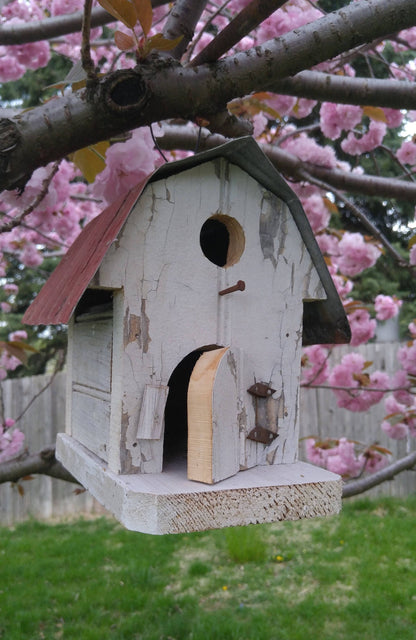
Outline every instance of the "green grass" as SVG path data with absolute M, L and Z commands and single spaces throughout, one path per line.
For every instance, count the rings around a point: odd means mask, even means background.
M 414 640 L 416 636 L 416 495 L 406 500 L 365 500 L 347 503 L 339 517 L 174 536 L 154 537 L 126 531 L 112 521 L 104 519 L 54 525 L 29 522 L 10 529 L 0 529 L 0 637 L 9 640 L 314 640 Z

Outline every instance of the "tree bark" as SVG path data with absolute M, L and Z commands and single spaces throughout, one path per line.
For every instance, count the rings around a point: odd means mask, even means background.
M 294 76 L 277 81 L 269 90 L 277 93 L 328 102 L 356 105 L 365 105 L 399 109 L 416 109 L 416 97 L 415 86 L 413 82 L 388 79 L 363 78 L 335 75 L 314 71 L 302 71 Z
M 14 459 L 1 463 L 0 468 L 0 484 L 8 482 L 17 482 L 21 479 L 27 476 L 37 474 L 46 475 L 78 484 L 78 481 L 55 459 L 55 450 L 54 446 L 50 446 L 35 454 L 30 454 L 26 453 Z
M 416 4 L 411 0 L 361 0 L 263 45 L 221 60 L 215 64 L 186 69 L 171 60 L 149 59 L 140 68 L 113 73 L 101 78 L 94 96 L 88 101 L 85 90 L 58 98 L 12 119 L 0 122 L 6 137 L 0 143 L 0 189 L 23 187 L 33 170 L 83 147 L 125 132 L 133 128 L 176 117 L 192 120 L 199 116 L 206 117 L 224 109 L 229 100 L 260 90 L 269 90 L 277 81 L 373 39 L 416 24 Z
M 388 480 L 393 480 L 395 476 L 404 471 L 414 469 L 416 465 L 416 450 L 406 456 L 394 462 L 383 469 L 373 474 L 345 484 L 343 490 L 343 498 L 346 498 L 363 493 L 376 486 Z

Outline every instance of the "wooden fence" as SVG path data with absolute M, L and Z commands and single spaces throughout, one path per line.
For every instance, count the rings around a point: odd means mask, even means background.
M 48 375 L 4 381 L 2 387 L 5 416 L 15 418 L 25 411 L 18 424 L 26 435 L 26 445 L 30 451 L 35 452 L 55 442 L 56 432 L 64 431 L 65 413 L 65 373 L 61 372 L 52 379 Z M 105 512 L 87 492 L 77 495 L 72 484 L 44 476 L 39 476 L 21 483 L 24 493 L 21 497 L 17 487 L 10 484 L 0 485 L 0 525 L 10 525 L 30 517 L 47 520 Z M 384 414 L 384 402 L 380 403 L 364 413 L 354 413 L 338 408 L 332 391 L 323 389 L 315 390 L 303 389 L 301 396 L 301 436 L 313 435 L 338 437 L 345 435 L 350 438 L 368 443 L 376 441 L 390 449 L 395 458 L 406 454 L 406 442 L 390 440 L 379 427 Z M 390 372 L 394 371 L 397 343 L 374 343 L 359 348 L 366 360 L 373 361 L 373 369 L 381 369 Z M 372 490 L 371 495 L 384 495 L 405 496 L 416 490 L 416 473 L 411 471 L 400 474 L 395 480 Z M 336 347 L 331 360 L 337 363 L 347 351 L 348 347 Z M 299 456 L 304 459 L 302 443 Z

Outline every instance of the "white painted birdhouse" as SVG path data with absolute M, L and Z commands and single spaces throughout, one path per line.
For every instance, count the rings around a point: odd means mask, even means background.
M 150 533 L 179 532 L 336 513 L 340 507 L 342 483 L 338 476 L 298 461 L 300 349 L 303 344 L 348 342 L 349 329 L 344 310 L 299 201 L 251 138 L 245 138 L 163 167 L 87 225 L 24 316 L 28 324 L 69 323 L 67 432 L 58 436 L 57 456 L 75 477 L 128 528 Z

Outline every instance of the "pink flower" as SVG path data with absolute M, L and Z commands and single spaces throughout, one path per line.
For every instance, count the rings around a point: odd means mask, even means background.
M 327 379 L 329 370 L 328 359 L 328 351 L 320 345 L 312 345 L 314 346 L 304 348 L 304 355 L 302 359 L 303 366 L 302 367 L 302 377 L 301 384 L 323 384 Z
M 371 319 L 369 312 L 365 309 L 357 309 L 349 314 L 348 318 L 351 330 L 352 337 L 350 342 L 351 346 L 357 346 L 365 343 L 374 337 L 377 324 L 375 319 Z
M 337 161 L 334 149 L 329 146 L 321 146 L 314 140 L 308 137 L 304 132 L 299 135 L 295 136 L 289 138 L 282 143 L 282 148 L 283 148 L 294 155 L 307 162 L 311 162 L 316 165 L 333 168 L 337 165 Z
M 381 254 L 381 250 L 374 244 L 365 242 L 364 237 L 359 233 L 354 233 L 346 232 L 342 238 L 338 245 L 339 256 L 336 260 L 340 271 L 344 274 L 351 277 L 360 273 L 365 269 L 374 265 Z
M 366 472 L 370 473 L 374 473 L 379 470 L 385 467 L 388 463 L 388 457 L 380 452 L 370 447 L 366 451 L 366 452 L 359 457 L 359 461 L 363 466 Z
M 375 304 L 376 318 L 380 321 L 384 321 L 388 319 L 392 318 L 398 315 L 402 302 L 395 297 L 388 296 L 380 294 L 375 299 Z
M 416 244 L 414 244 L 411 248 L 410 250 L 409 261 L 411 265 L 416 265 Z
M 7 425 L 0 425 L 0 463 L 12 458 L 16 456 L 19 452 L 21 450 L 25 435 L 18 429 L 14 429 L 12 432 Z
M 25 66 L 19 63 L 17 59 L 12 55 L 5 55 L 0 57 L 0 81 L 5 83 L 11 81 L 17 80 L 25 74 L 26 70 Z
M 397 440 L 405 439 L 408 435 L 409 432 L 408 427 L 405 423 L 401 422 L 395 422 L 391 423 L 388 421 L 384 420 L 381 425 L 381 429 L 391 438 Z
M 116 143 L 109 148 L 106 153 L 106 168 L 97 176 L 94 186 L 94 193 L 104 198 L 108 204 L 120 197 L 140 181 L 150 174 L 161 161 L 159 154 L 154 148 L 154 144 L 148 127 L 135 130 L 129 140 L 123 143 Z
M 337 398 L 337 403 L 339 407 L 348 409 L 355 412 L 368 410 L 368 408 L 380 401 L 389 385 L 389 377 L 385 372 L 377 371 L 369 375 L 364 373 L 365 363 L 364 357 L 360 354 L 354 353 L 350 353 L 345 355 L 339 364 L 334 367 L 328 379 L 329 384 L 334 387 L 345 387 L 345 389 L 340 389 L 334 388 L 333 391 Z
M 388 108 L 383 108 L 384 113 L 386 117 L 387 123 L 388 128 L 395 128 L 401 125 L 403 119 L 403 115 L 400 110 Z
M 315 233 L 326 228 L 329 222 L 331 215 L 322 197 L 317 194 L 315 194 L 304 200 L 302 204 L 311 226 Z
M 320 114 L 320 123 L 323 134 L 327 137 L 333 140 L 337 139 L 341 134 L 343 130 L 349 130 L 353 128 L 361 122 L 363 111 L 361 107 L 357 106 L 328 103 L 322 103 Z
M 397 151 L 396 155 L 399 161 L 403 164 L 408 164 L 412 165 L 416 164 L 416 144 L 412 141 L 405 141 Z
M 328 451 L 327 465 L 327 469 L 344 477 L 349 477 L 357 475 L 361 469 L 361 465 L 356 457 L 354 443 L 342 437 L 339 441 L 338 446 Z
M 367 133 L 358 138 L 351 132 L 348 135 L 346 139 L 342 141 L 341 146 L 344 152 L 353 155 L 360 155 L 368 152 L 379 146 L 382 142 L 387 130 L 387 126 L 385 122 L 371 120 Z
M 392 388 L 398 389 L 393 392 L 394 400 L 401 404 L 405 406 L 410 406 L 414 404 L 415 398 L 411 391 L 411 383 L 409 379 L 405 370 L 399 368 L 394 374 L 392 378 Z M 393 413 L 393 412 L 402 409 L 397 409 L 387 408 L 387 399 L 386 402 L 386 407 L 389 413 Z
M 403 368 L 407 373 L 411 375 L 416 376 L 416 341 L 414 341 L 409 344 L 402 347 L 398 350 L 397 357 Z

